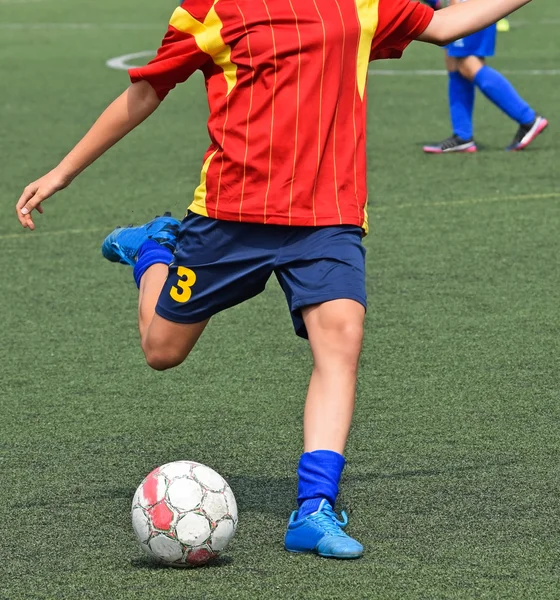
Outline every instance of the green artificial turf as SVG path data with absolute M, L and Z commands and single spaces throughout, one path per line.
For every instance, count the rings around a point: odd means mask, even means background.
M 477 100 L 476 133 L 481 152 L 471 156 L 425 157 L 419 147 L 449 135 L 445 76 L 380 76 L 370 79 L 370 235 L 366 238 L 370 301 L 355 423 L 348 449 L 341 504 L 351 515 L 350 531 L 367 547 L 360 562 L 335 562 L 288 554 L 281 548 L 285 522 L 294 505 L 303 401 L 311 364 L 307 343 L 294 337 L 282 293 L 273 281 L 263 295 L 214 319 L 187 363 L 172 372 L 153 373 L 145 366 L 135 330 L 136 293 L 130 271 L 102 260 L 99 243 L 114 225 L 145 221 L 165 209 L 182 215 L 197 182 L 206 139 L 204 84 L 199 76 L 175 91 L 151 119 L 47 205 L 34 234 L 19 230 L 12 208 L 23 186 L 55 165 L 102 109 L 127 85 L 126 73 L 105 67 L 111 57 L 156 48 L 175 1 L 104 0 L 16 2 L 0 1 L 0 129 L 2 152 L 0 167 L 0 318 L 0 600 L 24 600 L 381 599 L 558 599 L 559 591 L 560 330 L 558 141 L 560 75 L 511 74 L 513 83 L 551 122 L 550 130 L 525 154 L 504 153 L 516 127 L 480 96 Z M 207 463 L 230 481 L 240 508 L 239 531 L 218 566 L 189 571 L 155 568 L 141 555 L 130 528 L 129 507 L 136 486 L 154 466 L 181 458 Z M 540 0 L 512 17 L 512 32 L 500 36 L 495 67 L 516 71 L 558 68 L 558 7 L 555 0 Z M 442 51 L 415 43 L 401 62 L 375 64 L 374 69 L 442 69 Z

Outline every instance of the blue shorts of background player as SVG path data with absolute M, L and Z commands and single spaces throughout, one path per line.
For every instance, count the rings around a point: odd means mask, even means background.
M 446 46 L 447 56 L 455 58 L 464 58 L 469 56 L 484 57 L 492 57 L 495 53 L 497 29 L 495 24 L 487 28 L 469 36 L 458 40 Z
M 477 151 L 473 130 L 473 113 L 476 88 L 507 115 L 519 124 L 513 140 L 505 149 L 515 151 L 524 149 L 547 127 L 548 121 L 537 113 L 519 94 L 509 81 L 500 73 L 486 64 L 485 59 L 495 55 L 497 27 L 493 25 L 481 31 L 446 46 L 446 65 L 449 77 L 448 88 L 449 107 L 453 134 L 441 142 L 423 147 L 426 153 L 437 154 L 456 152 L 472 153 Z M 426 0 L 428 4 L 435 5 L 435 0 Z
M 224 221 L 189 213 L 181 224 L 174 256 L 169 269 L 169 275 L 156 306 L 156 313 L 168 321 L 180 323 L 198 323 L 206 320 L 221 311 L 243 302 L 261 293 L 273 273 L 284 291 L 297 335 L 308 338 L 301 311 L 303 307 L 339 299 L 352 299 L 366 307 L 365 266 L 365 250 L 362 244 L 362 230 L 356 226 L 347 225 L 323 227 L 295 227 Z

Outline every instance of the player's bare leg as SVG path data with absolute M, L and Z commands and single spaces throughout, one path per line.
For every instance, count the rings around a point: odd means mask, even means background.
M 324 557 L 344 559 L 359 558 L 364 553 L 361 544 L 342 531 L 349 520 L 343 511 L 341 521 L 333 510 L 338 492 L 338 485 L 345 462 L 343 454 L 349 432 L 354 408 L 358 364 L 362 341 L 365 309 L 359 302 L 347 299 L 340 299 L 305 308 L 302 312 L 309 337 L 314 360 L 314 367 L 308 392 L 304 415 L 304 440 L 305 451 L 300 460 L 298 471 L 298 498 L 299 510 L 292 513 L 285 539 L 285 548 L 292 552 L 312 552 Z
M 485 61 L 481 58 L 474 56 L 465 57 L 457 58 L 447 57 L 448 59 L 456 61 L 457 68 L 455 69 L 466 79 L 473 82 L 477 74 L 485 65 Z
M 303 309 L 302 313 L 308 333 L 314 361 L 314 366 L 308 391 L 304 414 L 304 448 L 306 453 L 321 449 L 330 450 L 343 454 L 351 423 L 354 407 L 358 362 L 362 344 L 365 310 L 363 306 L 354 300 L 340 299 Z
M 168 273 L 168 266 L 159 262 L 148 268 L 141 278 L 139 290 L 138 319 L 142 348 L 149 366 L 156 370 L 164 370 L 175 367 L 183 362 L 195 345 L 209 320 L 193 324 L 186 324 L 171 322 L 156 314 L 155 308 Z
M 168 274 L 168 266 L 162 263 L 157 263 L 148 268 L 142 277 L 139 288 L 138 311 L 138 323 L 141 340 L 144 341 L 155 314 L 155 308 Z
M 142 348 L 149 366 L 157 370 L 165 370 L 181 364 L 191 351 L 206 325 L 208 321 L 192 324 L 182 324 L 169 321 L 156 314 L 155 308 L 168 274 L 168 269 L 177 240 L 179 221 L 173 219 L 168 212 L 161 217 L 157 217 L 148 223 L 138 227 L 116 228 L 105 240 L 102 247 L 102 253 L 109 261 L 131 265 L 134 269 L 134 276 L 139 289 L 138 319 Z

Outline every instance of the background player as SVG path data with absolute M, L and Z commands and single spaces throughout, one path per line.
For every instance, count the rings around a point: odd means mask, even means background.
M 497 26 L 494 24 L 489 27 L 465 38 L 457 40 L 446 47 L 445 61 L 449 76 L 448 90 L 449 106 L 453 135 L 437 144 L 424 146 L 424 152 L 438 154 L 452 152 L 476 152 L 477 148 L 473 135 L 473 114 L 475 95 L 475 87 L 479 89 L 485 96 L 519 125 L 518 129 L 511 144 L 505 149 L 515 151 L 524 149 L 549 125 L 546 119 L 538 114 L 518 93 L 509 81 L 496 70 L 485 64 L 485 59 L 494 55 L 495 50 Z M 439 0 L 426 0 L 433 8 L 439 8 Z M 451 0 L 452 5 L 465 0 Z
M 413 39 L 442 45 L 487 26 L 530 0 L 476 0 L 442 10 L 434 16 L 431 8 L 409 0 L 380 0 L 378 5 L 350 0 L 298 0 L 296 14 L 292 4 L 187 0 L 175 12 L 159 53 L 148 66 L 131 70 L 132 85 L 106 110 L 81 141 L 54 170 L 26 187 L 15 208 L 22 227 L 34 229 L 33 210 L 42 211 L 42 202 L 67 185 L 89 165 L 155 111 L 170 90 L 200 68 L 205 75 L 210 109 L 208 128 L 212 142 L 204 161 L 200 184 L 183 224 L 165 215 L 141 227 L 117 229 L 103 242 L 103 254 L 110 260 L 132 265 L 139 290 L 139 324 L 142 348 L 149 366 L 162 371 L 184 362 L 212 316 L 261 292 L 273 272 L 285 291 L 297 334 L 309 338 L 314 364 L 304 412 L 304 451 L 298 466 L 298 510 L 291 515 L 284 546 L 291 552 L 314 552 L 325 557 L 358 558 L 363 546 L 342 531 L 347 519 L 339 520 L 333 510 L 345 461 L 343 456 L 352 418 L 365 311 L 365 254 L 360 240 L 366 228 L 366 85 L 369 59 L 398 57 Z

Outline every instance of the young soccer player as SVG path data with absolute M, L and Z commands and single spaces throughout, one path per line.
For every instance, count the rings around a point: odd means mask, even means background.
M 309 338 L 314 362 L 304 413 L 304 451 L 298 466 L 298 509 L 290 517 L 284 545 L 291 552 L 314 552 L 324 557 L 360 558 L 363 546 L 342 531 L 348 519 L 335 516 L 334 507 L 345 462 L 343 455 L 351 423 L 366 303 L 364 250 L 360 240 L 366 228 L 366 92 L 368 61 L 378 58 L 398 58 L 413 39 L 442 45 L 486 26 L 530 0 L 475 0 L 434 13 L 430 7 L 406 0 L 282 0 L 185 0 L 173 15 L 157 57 L 147 66 L 131 70 L 132 85 L 107 109 L 79 143 L 55 169 L 26 187 L 15 208 L 22 227 L 34 229 L 33 210 L 43 211 L 41 203 L 61 189 L 125 135 L 147 118 L 174 87 L 200 68 L 205 77 L 210 108 L 209 129 L 211 144 L 204 158 L 200 186 L 182 224 L 165 214 L 142 226 L 113 230 L 101 247 L 106 259 L 131 265 L 139 291 L 139 324 L 142 348 L 149 366 L 160 371 L 183 363 L 212 316 L 261 292 L 273 272 L 284 290 L 297 334 Z
M 548 125 L 547 119 L 537 113 L 519 94 L 508 80 L 500 73 L 486 64 L 486 58 L 494 55 L 495 51 L 497 25 L 493 24 L 487 28 L 450 44 L 446 48 L 445 62 L 449 77 L 448 86 L 449 106 L 453 135 L 437 144 L 424 146 L 424 152 L 438 154 L 454 152 L 470 153 L 478 151 L 473 136 L 473 114 L 475 94 L 475 88 L 479 89 L 485 96 L 513 120 L 518 123 L 518 128 L 513 140 L 505 150 L 518 151 L 527 147 Z M 440 0 L 425 0 L 435 9 L 439 8 Z M 465 0 L 451 0 L 452 5 Z

